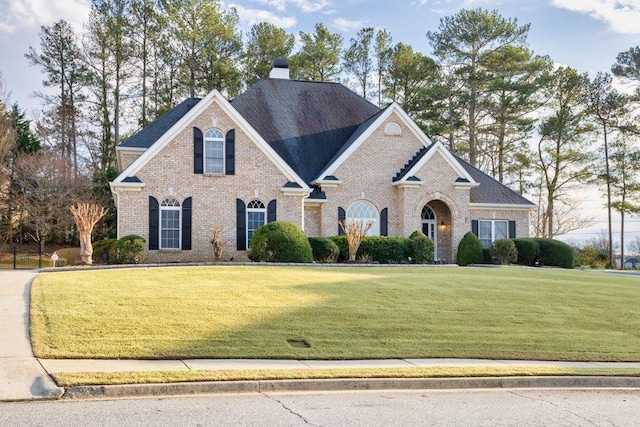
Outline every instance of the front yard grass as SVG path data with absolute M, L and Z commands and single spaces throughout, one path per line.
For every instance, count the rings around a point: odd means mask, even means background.
M 580 271 L 515 268 L 330 268 L 258 266 L 213 266 L 79 271 L 40 274 L 32 285 L 31 332 L 35 356 L 42 358 L 132 358 L 136 359 L 217 358 L 365 359 L 378 358 L 470 358 L 595 361 L 640 361 L 640 279 Z

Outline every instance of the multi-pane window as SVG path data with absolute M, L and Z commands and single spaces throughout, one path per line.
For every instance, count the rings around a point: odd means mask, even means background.
M 261 226 L 265 224 L 266 220 L 266 210 L 265 206 L 261 201 L 257 200 L 252 200 L 247 206 L 246 214 L 247 216 L 247 248 L 251 247 L 250 246 L 251 240 L 256 229 Z
M 504 220 L 478 220 L 478 237 L 482 244 L 483 248 L 489 248 L 492 242 L 496 240 L 508 238 L 508 221 Z
M 376 236 L 380 234 L 378 213 L 376 208 L 369 202 L 364 200 L 358 200 L 349 206 L 347 210 L 345 219 L 347 222 L 352 221 L 364 224 L 371 222 L 372 224 L 371 228 L 368 230 L 367 235 Z
M 209 129 L 204 136 L 204 173 L 209 174 L 224 174 L 224 135 L 219 129 Z
M 165 198 L 160 205 L 160 249 L 180 249 L 180 234 L 181 230 L 180 217 L 180 202 L 174 198 Z

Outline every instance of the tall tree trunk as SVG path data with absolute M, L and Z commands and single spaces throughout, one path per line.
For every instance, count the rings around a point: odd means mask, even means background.
M 608 253 L 609 261 L 611 267 L 615 267 L 615 261 L 613 257 L 613 241 L 612 218 L 611 193 L 611 182 L 608 147 L 607 130 L 606 122 L 603 124 L 604 132 L 604 141 L 605 163 L 606 184 L 607 198 L 608 229 L 609 249 Z M 623 210 L 624 206 L 620 209 Z

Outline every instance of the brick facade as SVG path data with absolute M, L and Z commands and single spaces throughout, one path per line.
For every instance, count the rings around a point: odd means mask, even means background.
M 338 234 L 338 208 L 346 209 L 357 200 L 365 200 L 374 205 L 379 215 L 383 208 L 388 208 L 388 234 L 394 236 L 409 236 L 413 231 L 422 229 L 422 210 L 427 205 L 435 212 L 437 227 L 437 257 L 448 262 L 455 262 L 458 243 L 469 230 L 473 219 L 500 219 L 516 221 L 518 238 L 529 234 L 529 206 L 519 206 L 507 209 L 484 206 L 473 206 L 470 202 L 470 185 L 455 183 L 465 173 L 442 146 L 436 147 L 422 166 L 414 174 L 419 181 L 393 182 L 393 178 L 424 146 L 424 136 L 419 134 L 395 111 L 379 122 L 343 162 L 332 173 L 340 183 L 320 185 L 327 198 L 323 202 L 305 203 L 306 192 L 283 191 L 283 187 L 291 179 L 265 151 L 253 134 L 215 99 L 210 105 L 193 117 L 192 121 L 139 169 L 134 175 L 144 184 L 131 186 L 113 185 L 118 211 L 118 237 L 136 233 L 149 241 L 149 195 L 160 201 L 172 196 L 182 203 L 192 197 L 192 250 L 153 250 L 147 252 L 147 261 L 155 262 L 211 261 L 213 257 L 210 242 L 210 226 L 223 226 L 226 245 L 225 257 L 244 261 L 248 252 L 236 250 L 236 198 L 247 204 L 253 200 L 260 200 L 266 207 L 271 200 L 277 200 L 277 220 L 292 222 L 303 228 L 308 236 L 332 236 Z M 194 174 L 193 126 L 205 131 L 212 128 L 220 129 L 224 133 L 235 128 L 235 175 Z M 140 153 L 121 151 L 122 169 L 133 163 Z M 393 135 L 386 134 L 384 129 L 393 129 Z

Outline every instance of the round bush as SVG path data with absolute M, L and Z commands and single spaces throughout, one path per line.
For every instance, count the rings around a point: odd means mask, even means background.
M 471 264 L 482 264 L 484 259 L 483 254 L 483 248 L 479 239 L 471 232 L 467 232 L 463 237 L 458 246 L 457 257 L 457 265 L 464 266 Z
M 117 240 L 114 246 L 116 255 L 116 263 L 125 264 L 137 264 L 144 261 L 144 253 L 146 240 L 142 237 L 138 235 L 127 235 Z
M 416 237 L 421 236 L 428 237 L 420 230 L 416 230 L 409 235 L 409 239 L 413 239 Z
M 412 254 L 414 262 L 418 264 L 427 263 L 433 263 L 434 260 L 435 244 L 432 239 L 428 238 L 426 235 L 422 234 L 411 238 Z
M 500 239 L 493 241 L 490 250 L 491 255 L 498 258 L 502 265 L 508 264 L 514 262 L 518 259 L 518 252 L 515 245 L 513 241 L 509 239 Z
M 328 238 L 324 237 L 309 237 L 308 239 L 312 249 L 313 259 L 319 262 L 335 262 L 337 259 L 340 252 L 337 244 L 332 240 Z
M 309 263 L 313 261 L 312 250 L 309 241 L 303 231 L 295 224 L 288 222 L 275 221 L 266 224 L 255 230 L 251 242 L 248 256 L 250 260 L 258 262 L 284 262 Z

